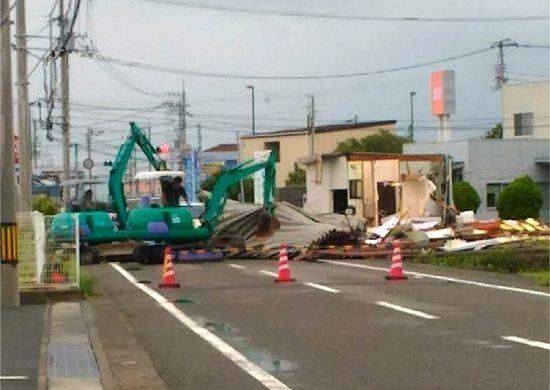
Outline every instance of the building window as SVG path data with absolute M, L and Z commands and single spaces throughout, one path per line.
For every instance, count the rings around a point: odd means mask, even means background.
M 276 162 L 280 162 L 280 144 L 277 140 L 277 142 L 264 142 L 264 150 L 271 150 L 275 152 L 275 154 Z
M 487 184 L 487 188 L 486 201 L 487 208 L 495 208 L 498 197 L 502 191 L 508 184 L 509 183 L 490 183 L 492 184 Z
M 533 113 L 515 113 L 514 116 L 514 136 L 522 136 L 533 135 Z
M 349 189 L 350 199 L 361 199 L 362 197 L 362 181 L 360 180 L 349 180 Z

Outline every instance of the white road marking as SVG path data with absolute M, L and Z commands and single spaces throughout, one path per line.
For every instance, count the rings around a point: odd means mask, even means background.
M 548 343 L 543 342 L 539 341 L 535 341 L 516 336 L 501 336 L 502 339 L 527 345 L 534 347 L 550 350 L 550 344 Z
M 487 288 L 521 293 L 546 297 L 550 298 L 550 293 L 540 291 L 514 287 L 510 286 L 493 284 L 482 282 L 468 280 L 422 273 L 411 271 L 404 271 L 404 274 L 413 275 L 417 277 L 424 277 L 429 278 L 462 284 L 470 285 Z M 349 263 L 340 261 L 326 260 L 320 260 L 320 262 L 331 264 L 357 268 L 367 269 L 379 271 L 387 272 L 390 270 L 382 267 L 366 266 L 367 265 Z
M 416 310 L 411 309 L 401 306 L 383 301 L 377 301 L 376 304 L 380 306 L 386 307 L 391 309 L 405 313 L 416 316 L 426 319 L 438 319 L 439 317 L 432 315 Z
M 339 290 L 329 287 L 319 284 L 311 282 L 304 282 L 304 285 L 311 287 L 328 292 L 335 293 L 340 293 L 340 290 Z
M 29 378 L 30 377 L 24 376 L 0 376 L 0 380 L 28 380 Z
M 197 324 L 196 322 L 181 311 L 161 294 L 149 287 L 145 285 L 137 283 L 135 278 L 118 264 L 114 263 L 109 264 L 136 287 L 151 297 L 178 320 L 232 361 L 245 372 L 257 380 L 270 390 L 291 390 L 288 386 L 261 368 L 250 361 L 238 351 L 214 334 Z
M 246 267 L 242 265 L 231 263 L 227 265 L 231 266 L 230 267 L 238 269 L 245 269 Z
M 278 274 L 274 272 L 264 270 L 260 270 L 259 272 L 266 275 L 276 277 L 278 277 Z

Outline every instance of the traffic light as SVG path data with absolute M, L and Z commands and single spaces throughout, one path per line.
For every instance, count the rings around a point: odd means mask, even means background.
M 110 161 L 104 161 L 103 164 L 105 166 L 113 166 L 113 162 L 109 160 Z
M 157 148 L 157 152 L 161 154 L 165 155 L 169 153 L 169 144 L 162 144 Z

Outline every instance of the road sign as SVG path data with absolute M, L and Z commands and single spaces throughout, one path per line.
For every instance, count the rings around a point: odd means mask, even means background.
M 83 164 L 84 168 L 88 169 L 92 169 L 94 166 L 94 161 L 90 158 L 86 158 L 83 162 Z

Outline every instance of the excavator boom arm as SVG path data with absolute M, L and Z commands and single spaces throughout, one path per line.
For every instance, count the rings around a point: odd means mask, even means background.
M 272 150 L 265 160 L 250 160 L 230 169 L 224 170 L 218 179 L 213 189 L 211 197 L 208 201 L 202 219 L 203 223 L 213 232 L 223 211 L 228 195 L 229 188 L 236 183 L 258 171 L 263 169 L 265 172 L 263 201 L 264 208 L 270 216 L 273 214 L 274 203 L 275 177 L 275 155 Z
M 117 215 L 120 226 L 124 227 L 127 221 L 128 216 L 126 199 L 124 193 L 123 177 L 135 146 L 137 144 L 142 150 L 153 167 L 157 170 L 166 170 L 166 162 L 159 156 L 157 151 L 152 145 L 139 126 L 131 121 L 129 131 L 125 141 L 120 147 L 110 172 L 109 183 L 109 193 L 114 210 Z

